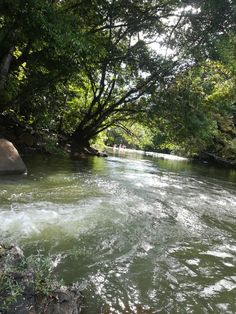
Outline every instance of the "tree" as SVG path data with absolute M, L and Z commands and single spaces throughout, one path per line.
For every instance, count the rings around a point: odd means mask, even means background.
M 70 108 L 65 112 L 63 117 L 65 126 L 68 117 L 72 117 L 76 126 L 71 135 L 72 140 L 76 146 L 89 146 L 89 141 L 102 131 L 119 122 L 137 118 L 147 109 L 146 95 L 159 86 L 164 79 L 175 72 L 175 62 L 168 60 L 148 47 L 148 42 L 153 35 L 161 36 L 166 30 L 164 20 L 171 16 L 175 16 L 179 1 L 143 1 L 135 2 L 118 0 L 120 1 L 103 2 L 99 9 L 106 18 L 101 25 L 92 30 L 97 33 L 97 43 L 101 48 L 100 53 L 94 56 L 92 60 L 85 55 L 81 55 L 79 64 L 81 71 L 79 75 L 73 76 L 68 85 L 68 104 Z
M 176 76 L 197 62 L 197 49 L 192 49 L 193 42 L 199 41 L 202 52 L 208 51 L 201 38 L 206 42 L 207 36 L 203 36 L 200 27 L 204 25 L 204 34 L 209 34 L 215 39 L 219 37 L 226 24 L 233 30 L 233 12 L 230 0 L 221 0 L 220 3 L 227 3 L 223 16 L 219 16 L 220 6 L 215 11 L 216 0 L 208 1 L 148 0 L 135 1 L 131 0 L 69 0 L 65 1 L 57 0 L 26 0 L 23 8 L 19 0 L 1 0 L 0 27 L 1 32 L 0 41 L 2 49 L 0 55 L 0 78 L 1 112 L 12 112 L 25 122 L 37 127 L 43 124 L 55 132 L 63 132 L 69 136 L 74 147 L 89 146 L 89 142 L 101 132 L 113 125 L 131 120 L 143 120 L 150 107 L 149 96 L 153 93 L 159 95 L 160 90 Z M 175 56 L 170 56 L 162 51 L 154 51 L 148 46 L 156 40 L 166 48 L 174 48 Z
M 192 58 L 197 61 L 203 61 L 207 58 L 218 59 L 222 47 L 218 44 L 230 38 L 233 38 L 235 44 L 236 18 L 236 9 L 234 1 L 230 0 L 194 0 L 189 2 L 189 6 L 186 12 L 180 16 L 178 27 L 173 30 L 170 38 L 168 38 L 168 42 L 175 47 L 178 47 L 179 51 L 187 58 Z
M 99 31 L 98 41 L 102 47 L 102 53 L 91 60 L 83 56 L 80 61 L 82 73 L 77 80 L 75 76 L 72 85 L 79 86 L 77 94 L 76 88 L 72 88 L 73 93 L 68 98 L 68 104 L 73 108 L 71 112 L 76 126 L 72 134 L 72 140 L 76 145 L 89 146 L 89 141 L 102 131 L 121 122 L 126 122 L 131 119 L 136 120 L 143 119 L 149 107 L 148 96 L 156 90 L 160 90 L 165 82 L 185 69 L 188 65 L 186 61 L 197 50 L 187 47 L 187 41 L 192 44 L 197 41 L 206 43 L 209 37 L 205 36 L 207 31 L 212 37 L 217 38 L 223 27 L 227 24 L 233 29 L 232 8 L 229 1 L 225 0 L 226 8 L 222 17 L 218 17 L 222 3 L 215 6 L 214 0 L 209 6 L 205 1 L 200 2 L 158 1 L 140 1 L 136 2 L 126 1 L 124 6 L 124 1 L 112 1 L 105 6 L 101 5 L 101 12 L 105 13 L 106 19 L 101 26 L 96 28 L 96 32 Z M 148 48 L 148 41 L 155 36 L 163 37 L 163 42 L 166 47 L 169 45 L 176 49 L 176 57 L 172 59 Z M 204 25 L 204 36 L 198 27 Z M 189 33 L 189 25 L 193 25 L 193 31 Z M 79 114 L 75 120 L 77 107 Z M 205 20 L 212 22 L 208 26 Z M 202 52 L 206 50 L 202 43 Z M 194 62 L 193 58 L 190 63 Z
M 225 146 L 225 128 L 224 124 L 236 135 L 236 131 L 233 124 L 233 119 L 236 108 L 236 101 L 234 71 L 220 62 L 212 61 L 207 61 L 199 65 L 191 68 L 179 75 L 156 95 L 152 95 L 154 103 L 158 98 L 158 104 L 153 107 L 152 118 L 158 130 L 156 133 L 165 134 L 161 136 L 163 142 L 158 144 L 161 146 L 176 145 L 191 154 L 201 152 L 210 148 L 214 150 L 221 149 Z
M 41 94 L 50 88 L 54 88 L 58 82 L 63 82 L 75 72 L 79 71 L 77 56 L 84 53 L 89 53 L 86 49 L 89 40 L 88 36 L 84 36 L 84 29 L 86 29 L 86 25 L 81 26 L 78 16 L 72 10 L 67 10 L 67 7 L 71 1 L 66 2 L 57 0 L 52 1 L 46 0 L 26 0 L 22 6 L 22 1 L 16 0 L 2 0 L 0 8 L 0 43 L 1 47 L 0 54 L 0 93 L 1 97 L 0 112 L 2 112 L 9 108 L 16 109 L 20 112 L 29 110 L 31 105 L 31 98 Z M 80 7 L 83 8 L 88 5 L 85 1 L 81 1 Z

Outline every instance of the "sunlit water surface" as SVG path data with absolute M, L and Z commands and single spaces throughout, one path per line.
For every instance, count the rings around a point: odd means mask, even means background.
M 56 271 L 66 283 L 79 282 L 86 301 L 85 313 L 236 313 L 236 171 L 215 168 L 207 165 L 192 164 L 187 161 L 158 159 L 148 156 L 124 154 L 110 156 L 105 159 L 96 157 L 74 162 L 65 158 L 39 157 L 24 157 L 29 170 L 28 177 L 0 177 L 0 232 L 2 240 L 21 244 L 27 254 L 35 253 L 40 250 L 57 258 L 59 262 Z

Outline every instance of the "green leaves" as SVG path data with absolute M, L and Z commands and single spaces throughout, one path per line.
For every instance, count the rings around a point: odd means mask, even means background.
M 155 108 L 155 112 L 153 118 L 156 122 L 157 127 L 166 134 L 165 139 L 166 143 L 171 143 L 179 145 L 184 148 L 189 152 L 196 153 L 205 149 L 214 142 L 215 138 L 220 137 L 220 129 L 219 125 L 224 121 L 232 119 L 232 114 L 235 109 L 235 83 L 232 71 L 220 62 L 213 62 L 207 61 L 198 66 L 186 71 L 179 75 L 168 85 L 156 95 L 156 100 L 157 104 Z
M 193 143 L 198 150 L 207 146 L 217 136 L 219 124 L 216 117 L 223 117 L 232 115 L 235 98 L 233 72 L 235 68 L 234 41 L 235 11 L 230 0 L 193 1 L 167 0 L 114 0 L 69 0 L 65 1 L 31 0 L 24 1 L 24 7 L 21 0 L 2 0 L 0 6 L 0 86 L 4 86 L 0 92 L 1 112 L 11 112 L 23 122 L 37 128 L 45 127 L 56 133 L 63 132 L 70 135 L 74 133 L 89 140 L 96 137 L 99 132 L 121 122 L 140 121 L 149 126 L 155 124 L 154 131 L 159 133 L 167 141 L 189 147 Z M 159 45 L 155 52 L 149 45 L 154 39 Z M 172 47 L 174 56 L 164 55 L 163 50 L 167 50 Z

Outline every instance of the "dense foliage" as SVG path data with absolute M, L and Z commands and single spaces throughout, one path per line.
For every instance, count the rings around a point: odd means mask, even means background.
M 1 0 L 0 8 L 0 114 L 39 133 L 46 130 L 56 138 L 71 144 L 74 150 L 89 146 L 100 133 L 108 131 L 109 140 L 112 144 L 112 135 L 124 132 L 138 135 L 126 139 L 127 144 L 158 149 L 162 147 L 178 147 L 193 154 L 210 148 L 214 152 L 224 149 L 235 136 L 235 21 L 236 13 L 235 4 L 230 0 L 193 1 L 165 0 L 136 1 L 128 0 L 25 0 L 23 6 L 20 0 Z M 230 125 L 230 132 L 224 132 L 224 124 Z M 6 133 L 0 126 L 0 132 L 6 137 Z M 137 138 L 142 138 L 142 143 L 138 144 Z
M 196 67 L 194 67 L 175 77 L 174 81 L 167 86 L 156 95 L 152 95 L 159 100 L 159 105 L 154 107 L 153 120 L 155 120 L 159 130 L 159 145 L 168 143 L 182 148 L 191 153 L 198 153 L 210 147 L 216 150 L 220 149 L 216 143 L 227 141 L 227 127 L 230 134 L 236 135 L 234 126 L 235 104 L 235 80 L 232 71 L 219 62 L 213 62 L 207 61 Z

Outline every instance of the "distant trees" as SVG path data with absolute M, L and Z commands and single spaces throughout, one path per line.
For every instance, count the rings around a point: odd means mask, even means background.
M 155 96 L 152 97 L 159 99 L 159 105 L 154 107 L 153 116 L 153 121 L 156 121 L 157 133 L 162 134 L 159 138 L 160 142 L 158 144 L 164 147 L 173 144 L 177 145 L 189 153 L 198 153 L 212 146 L 216 148 L 220 149 L 216 143 L 218 141 L 224 141 L 224 129 L 223 125 L 236 135 L 236 130 L 233 123 L 233 120 L 236 109 L 235 79 L 232 69 L 228 68 L 219 62 L 213 61 L 206 61 L 206 62 L 187 70 L 179 75 L 168 85 Z

